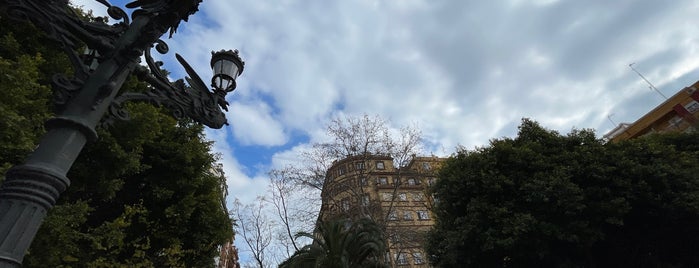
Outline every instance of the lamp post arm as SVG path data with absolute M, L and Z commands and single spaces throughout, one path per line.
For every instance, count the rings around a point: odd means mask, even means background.
M 148 68 L 140 66 L 134 72 L 139 79 L 151 85 L 147 92 L 124 92 L 113 101 L 109 109 L 109 115 L 105 119 L 104 124 L 110 125 L 116 120 L 128 120 L 129 117 L 123 106 L 124 102 L 134 101 L 148 102 L 157 106 L 164 107 L 171 111 L 172 115 L 177 118 L 188 117 L 211 128 L 219 129 L 228 124 L 223 110 L 227 110 L 228 104 L 225 100 L 225 92 L 220 90 L 210 91 L 195 71 L 180 55 L 176 54 L 178 61 L 182 64 L 189 76 L 172 82 L 167 77 L 160 69 L 161 62 L 157 62 L 152 58 L 150 50 L 145 50 L 145 58 Z M 167 53 L 167 45 L 159 39 L 155 46 L 156 50 L 162 54 Z

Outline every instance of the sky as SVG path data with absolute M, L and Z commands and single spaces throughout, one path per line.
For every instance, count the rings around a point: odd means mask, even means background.
M 591 0 L 581 1 L 547 0 L 472 1 L 468 0 L 354 0 L 350 1 L 306 0 L 206 0 L 171 39 L 165 39 L 171 52 L 161 57 L 174 79 L 186 76 L 173 54 L 178 52 L 204 77 L 210 77 L 210 52 L 225 49 L 238 49 L 246 64 L 235 92 L 227 97 L 230 107 L 227 117 L 231 125 L 219 130 L 206 129 L 207 137 L 215 141 L 214 150 L 221 154 L 229 188 L 230 200 L 250 201 L 266 190 L 268 171 L 298 160 L 295 153 L 309 144 L 324 139 L 324 127 L 334 116 L 378 115 L 390 121 L 393 128 L 415 123 L 424 133 L 425 153 L 448 157 L 458 144 L 470 148 L 487 145 L 490 139 L 515 136 L 521 118 L 531 118 L 547 128 L 567 133 L 574 128 L 595 129 L 599 138 L 620 122 L 633 122 L 665 100 L 630 68 L 630 64 L 664 95 L 670 96 L 699 79 L 699 2 L 686 0 L 665 1 L 649 0 Z M 100 14 L 106 13 L 95 0 L 73 1 Z M 123 7 L 124 1 L 111 1 L 115 5 Z

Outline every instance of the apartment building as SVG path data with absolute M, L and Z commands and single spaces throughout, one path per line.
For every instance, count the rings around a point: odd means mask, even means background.
M 393 267 L 429 267 L 423 248 L 426 233 L 434 223 L 431 210 L 434 202 L 428 190 L 437 178 L 437 171 L 445 158 L 414 156 L 406 166 L 399 168 L 394 165 L 394 159 L 389 156 L 375 155 L 360 155 L 346 158 L 335 162 L 327 172 L 325 185 L 321 194 L 323 204 L 320 213 L 320 219 L 339 218 L 357 218 L 364 217 L 372 219 L 384 227 L 387 244 L 389 249 L 386 253 L 385 260 Z
M 605 134 L 604 138 L 609 141 L 614 142 L 635 138 L 650 134 L 657 133 L 688 131 L 695 131 L 699 118 L 699 80 L 692 85 L 681 90 L 653 109 L 633 123 L 621 123 L 614 129 Z

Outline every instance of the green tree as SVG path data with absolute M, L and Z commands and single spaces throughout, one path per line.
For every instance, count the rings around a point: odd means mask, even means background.
M 374 222 L 368 219 L 362 219 L 352 222 L 345 220 L 338 220 L 322 222 L 317 226 L 317 233 L 313 234 L 302 232 L 298 233 L 296 237 L 305 237 L 313 239 L 312 243 L 303 247 L 296 252 L 288 259 L 279 265 L 280 268 L 312 267 L 335 268 L 386 267 L 386 265 L 380 261 L 382 255 L 385 251 L 386 247 L 380 226 Z
M 59 73 L 67 73 L 69 69 L 67 57 L 57 47 L 44 45 L 49 41 L 41 35 L 39 30 L 29 24 L 23 23 L 15 23 L 10 26 L 10 22 L 3 15 L 0 19 L 0 50 L 0 91 L 4 95 L 0 100 L 0 162 L 0 173 L 4 174 L 8 168 L 24 159 L 36 145 L 36 140 L 44 133 L 43 124 L 51 115 L 49 100 L 51 96 L 50 83 L 52 74 Z
M 435 208 L 436 223 L 430 234 L 426 247 L 432 263 L 440 267 L 461 267 L 465 266 L 486 267 L 520 266 L 553 267 L 666 267 L 697 267 L 699 259 L 692 251 L 699 243 L 699 160 L 699 133 L 659 135 L 606 145 L 589 130 L 576 130 L 566 135 L 545 129 L 535 122 L 524 119 L 517 137 L 492 140 L 488 146 L 471 151 L 462 149 L 445 163 L 440 172 L 440 177 L 433 190 L 438 202 Z
M 203 137 L 203 126 L 187 120 L 176 120 L 165 111 L 147 104 L 134 103 L 127 106 L 132 120 L 115 123 L 112 127 L 99 129 L 99 140 L 86 146 L 68 175 L 72 184 L 49 213 L 24 260 L 24 267 L 211 267 L 219 245 L 232 237 L 232 224 L 224 205 L 225 178 L 216 163 L 218 157 L 210 152 L 211 143 Z M 70 73 L 70 64 L 60 47 L 44 37 L 41 31 L 30 24 L 7 20 L 6 14 L 0 14 L 0 88 L 5 96 L 0 101 L 0 171 L 2 175 L 12 165 L 20 164 L 35 146 L 39 137 L 44 133 L 43 122 L 52 115 L 50 81 L 54 73 Z M 123 91 L 144 91 L 148 86 L 132 77 L 123 87 Z

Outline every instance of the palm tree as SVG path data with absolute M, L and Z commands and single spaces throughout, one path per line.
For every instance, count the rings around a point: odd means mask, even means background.
M 313 239 L 312 243 L 303 247 L 294 253 L 291 257 L 280 264 L 279 268 L 311 268 L 315 267 L 334 268 L 377 267 L 388 267 L 379 259 L 386 250 L 386 245 L 383 239 L 381 228 L 374 222 L 368 219 L 361 219 L 353 222 L 348 220 L 337 220 L 325 222 L 321 222 L 318 226 L 316 235 L 305 232 L 297 233 L 296 237 L 307 237 Z

